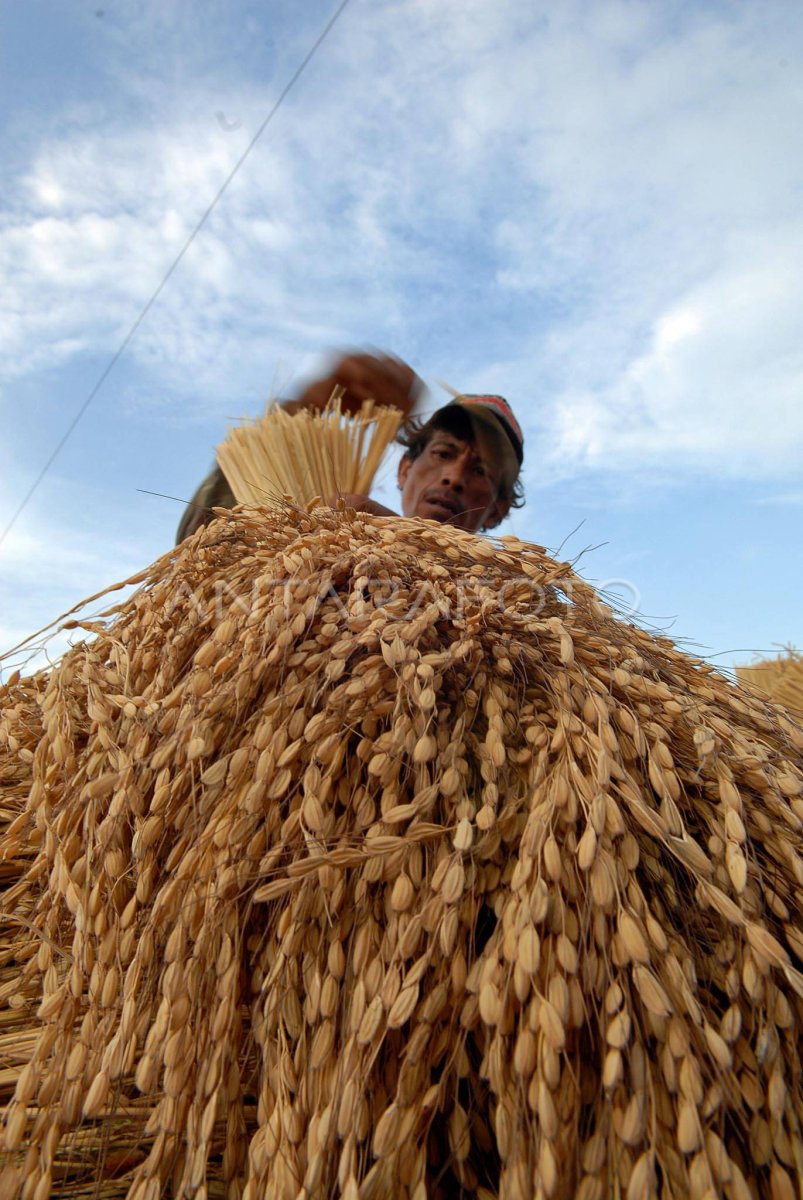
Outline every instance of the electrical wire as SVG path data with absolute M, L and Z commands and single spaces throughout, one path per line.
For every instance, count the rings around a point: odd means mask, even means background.
M 145 305 L 88 395 L 75 414 L 67 428 L 23 498 L 0 536 L 1 546 L 43 481 L 55 461 L 126 349 L 217 205 L 286 98 L 348 5 L 351 0 L 343 0 L 300 63 L 245 149 L 199 220 L 154 292 Z

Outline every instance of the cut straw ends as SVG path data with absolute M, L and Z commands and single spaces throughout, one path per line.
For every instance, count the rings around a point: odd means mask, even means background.
M 325 410 L 303 408 L 292 413 L 280 405 L 271 406 L 264 416 L 234 428 L 217 450 L 217 458 L 238 503 L 259 506 L 283 504 L 286 500 L 305 506 L 321 498 L 327 501 L 342 493 L 367 494 L 385 451 L 396 435 L 402 420 L 402 413 L 394 408 L 376 405 L 368 400 L 355 415 L 343 411 L 341 403 L 342 390 L 337 390 Z

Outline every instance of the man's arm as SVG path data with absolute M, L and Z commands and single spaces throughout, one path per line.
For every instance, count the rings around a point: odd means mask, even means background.
M 379 404 L 397 407 L 406 415 L 411 411 L 423 388 L 420 379 L 407 364 L 393 357 L 354 353 L 342 356 L 328 375 L 312 383 L 297 400 L 288 402 L 284 405 L 290 412 L 305 408 L 324 409 L 336 387 L 344 388 L 341 404 L 346 412 L 356 412 L 368 398 L 373 399 Z M 217 465 L 199 487 L 189 503 L 179 525 L 176 538 L 177 543 L 213 519 L 212 507 L 232 507 L 237 503 L 221 469 Z
M 220 467 L 216 465 L 201 483 L 186 507 L 176 533 L 176 545 L 213 519 L 212 507 L 231 508 L 236 504 L 236 499 Z

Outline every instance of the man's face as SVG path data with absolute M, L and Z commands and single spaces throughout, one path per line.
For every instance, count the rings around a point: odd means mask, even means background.
M 402 491 L 402 511 L 405 516 L 433 519 L 472 532 L 495 526 L 507 513 L 510 504 L 499 497 L 500 487 L 498 473 L 478 447 L 446 431 L 436 430 L 419 456 L 413 460 L 406 456 L 400 462 L 398 478 Z

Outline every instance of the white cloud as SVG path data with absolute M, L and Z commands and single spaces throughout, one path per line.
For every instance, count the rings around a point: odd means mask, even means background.
M 276 362 L 295 367 L 319 347 L 369 339 L 415 355 L 425 373 L 522 397 L 528 437 L 553 438 L 553 468 L 571 472 L 604 463 L 616 470 L 650 458 L 726 472 L 786 470 L 801 462 L 798 348 L 803 342 L 793 291 L 803 229 L 796 214 L 803 170 L 796 148 L 802 97 L 778 62 L 801 37 L 791 16 L 740 9 L 693 11 L 621 3 L 538 5 L 457 0 L 396 0 L 346 14 L 245 164 L 138 332 L 127 354 L 141 370 L 137 391 L 174 411 L 238 411 L 237 397 L 267 389 Z M 217 8 L 191 33 L 188 6 L 173 3 L 157 14 L 149 3 L 115 27 L 121 56 L 127 43 L 149 48 L 139 65 L 119 61 L 127 101 L 139 100 L 138 119 L 113 109 L 95 126 L 65 118 L 18 178 L 0 235 L 0 269 L 8 284 L 9 319 L 0 326 L 0 357 L 7 379 L 70 363 L 80 355 L 111 356 L 273 102 L 311 28 L 295 32 L 264 84 L 228 76 L 213 51 L 226 31 Z M 257 35 L 242 11 L 235 44 Z M 197 82 L 179 94 L 169 80 L 193 73 Z M 216 62 L 211 79 L 197 69 Z
M 760 506 L 803 507 L 803 490 L 796 490 L 758 498 L 755 503 Z
M 798 226 L 775 231 L 690 291 L 655 319 L 644 346 L 602 389 L 567 392 L 555 410 L 555 459 L 581 465 L 625 468 L 655 462 L 708 468 L 724 475 L 755 477 L 796 472 L 803 463 L 803 315 L 800 308 L 796 262 L 803 250 L 803 222 Z

